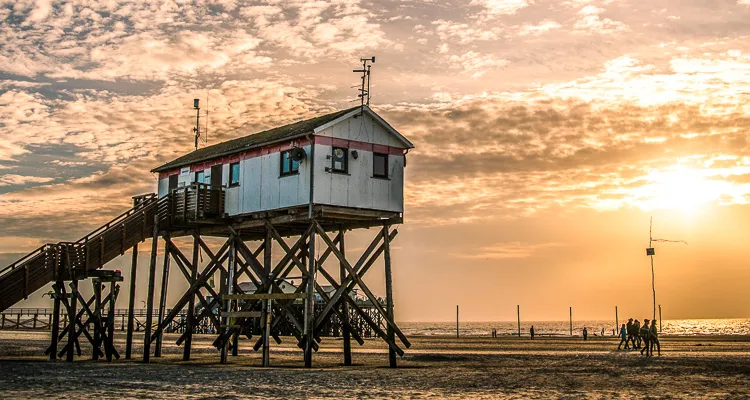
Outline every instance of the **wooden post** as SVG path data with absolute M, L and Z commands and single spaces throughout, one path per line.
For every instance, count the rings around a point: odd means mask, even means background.
M 92 356 L 92 360 L 98 360 L 99 356 L 99 351 L 101 347 L 102 337 L 101 308 L 102 310 L 101 297 L 101 292 L 102 282 L 97 278 L 93 278 L 92 283 L 95 300 L 93 312 L 94 326 L 94 336 Z
M 661 306 L 659 303 L 658 307 L 659 315 L 659 333 L 663 332 L 662 331 L 662 313 Z
M 306 292 L 307 296 L 305 301 L 304 324 L 304 335 L 305 339 L 304 356 L 305 367 L 308 368 L 312 367 L 312 354 L 313 348 L 312 343 L 313 339 L 314 317 L 314 310 L 315 306 L 314 301 L 315 280 L 316 276 L 315 272 L 316 268 L 315 245 L 315 231 L 312 231 L 309 238 L 308 257 L 308 267 L 306 284 L 307 284 Z M 310 223 L 316 223 L 312 219 Z
M 77 301 L 77 295 L 76 295 L 78 284 L 77 280 L 74 278 L 70 284 L 71 288 L 71 295 L 69 311 L 68 316 L 69 325 L 68 336 L 68 344 L 66 358 L 66 362 L 72 362 L 74 355 L 74 349 L 76 342 L 76 337 L 75 333 L 76 329 Z
M 164 239 L 165 245 L 164 253 L 163 270 L 159 307 L 158 312 L 157 324 L 159 324 L 163 321 L 166 307 L 168 285 L 170 262 L 170 254 L 169 235 L 167 234 Z M 162 330 L 156 338 L 154 357 L 161 357 L 161 353 L 163 334 Z
M 341 314 L 346 321 L 342 321 L 343 350 L 344 352 L 344 366 L 352 366 L 351 339 L 351 335 L 349 321 L 350 323 L 349 314 L 349 304 L 347 301 L 343 301 Z M 340 237 L 339 244 L 339 251 L 346 256 L 344 238 L 345 230 L 340 227 L 339 232 Z M 342 262 L 340 264 L 340 284 L 343 284 L 346 278 L 346 269 Z
M 114 348 L 114 327 L 115 309 L 116 293 L 118 289 L 115 288 L 115 283 L 113 280 L 110 284 L 109 301 L 109 305 L 107 321 L 107 336 L 105 346 L 105 352 L 107 361 L 110 362 L 112 361 L 113 352 Z
M 517 316 L 518 326 L 518 335 L 520 338 L 521 334 L 520 315 L 520 305 L 517 305 Z
M 137 262 L 138 254 L 138 242 L 133 246 L 132 255 L 130 279 L 130 285 L 128 309 L 127 323 L 126 344 L 125 359 L 131 359 L 132 349 L 132 344 L 134 325 L 134 307 L 135 303 L 136 281 Z
M 395 321 L 394 310 L 391 263 L 390 250 L 389 225 L 384 225 L 382 231 L 384 243 L 384 250 L 385 284 L 387 313 L 391 321 Z M 396 352 L 389 345 L 389 364 L 391 368 L 397 367 Z M 387 337 L 391 342 L 395 342 L 395 333 L 391 324 L 387 324 Z
M 226 294 L 232 294 L 234 285 L 235 277 L 236 251 L 236 238 L 231 235 L 229 247 L 227 272 L 226 277 Z M 222 347 L 221 352 L 221 363 L 226 363 L 227 361 L 229 338 L 227 338 Z M 228 332 L 231 330 L 230 324 L 231 326 L 232 319 L 225 317 L 221 319 L 225 325 L 225 331 Z M 227 299 L 225 305 L 226 312 L 231 312 L 231 300 Z
M 617 336 L 619 332 L 620 329 L 619 324 L 618 311 L 618 307 L 616 306 L 615 305 L 616 323 L 615 336 Z
M 573 332 L 572 315 L 572 305 L 569 310 L 570 316 L 570 336 L 573 336 Z
M 459 305 L 456 305 L 456 337 L 459 338 Z
M 51 326 L 52 331 L 51 334 L 51 349 L 49 357 L 50 360 L 56 360 L 57 356 L 57 345 L 59 338 L 59 325 L 60 303 L 61 302 L 60 295 L 59 287 L 63 285 L 63 281 L 57 281 L 53 286 L 54 292 L 55 292 L 54 296 L 52 321 Z M 4 324 L 4 313 L 3 315 L 3 326 Z
M 158 238 L 158 225 L 159 217 L 157 212 L 154 216 L 152 243 L 149 270 L 149 276 L 147 298 L 146 323 L 144 337 L 144 348 L 143 361 L 147 363 L 150 361 L 151 335 L 153 319 L 153 314 L 155 277 L 157 260 Z
M 269 299 L 262 302 L 264 312 L 262 316 L 263 332 L 263 346 L 262 365 L 267 368 L 270 364 L 270 352 L 269 347 L 270 343 L 271 315 L 270 317 L 271 300 Z M 266 282 L 268 293 L 272 293 L 273 283 L 271 280 L 272 260 L 271 256 L 272 246 L 272 238 L 271 233 L 267 228 L 266 231 L 264 246 L 264 279 Z
M 183 361 L 189 361 L 191 353 L 192 337 L 194 328 L 195 318 L 194 319 L 195 297 L 194 292 L 190 297 L 188 304 L 188 307 L 186 315 L 186 327 L 183 356 Z M 200 247 L 198 233 L 193 231 L 193 250 L 191 270 L 191 284 L 197 280 L 199 253 Z M 185 209 L 187 206 L 186 202 Z

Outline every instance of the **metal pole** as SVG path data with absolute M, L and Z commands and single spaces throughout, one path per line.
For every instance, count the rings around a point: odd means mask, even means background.
M 459 335 L 459 305 L 456 305 L 456 336 L 458 339 Z

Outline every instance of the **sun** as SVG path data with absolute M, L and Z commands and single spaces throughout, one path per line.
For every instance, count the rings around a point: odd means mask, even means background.
M 640 207 L 647 210 L 660 209 L 667 209 L 688 212 L 694 211 L 702 205 L 714 201 L 727 192 L 729 183 L 721 180 L 708 179 L 704 171 L 677 166 L 663 171 L 650 171 L 646 179 L 649 183 L 634 190 L 634 194 L 638 201 Z

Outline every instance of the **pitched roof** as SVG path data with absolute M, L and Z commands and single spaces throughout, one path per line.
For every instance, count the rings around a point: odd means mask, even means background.
M 318 127 L 326 124 L 337 119 L 358 108 L 359 106 L 352 108 L 313 118 L 301 121 L 253 134 L 223 142 L 196 150 L 158 167 L 150 172 L 158 172 L 175 168 L 238 152 L 247 150 L 264 145 L 295 138 L 312 132 Z

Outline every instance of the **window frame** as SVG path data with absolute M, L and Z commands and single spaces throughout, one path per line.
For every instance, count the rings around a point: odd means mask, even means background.
M 298 175 L 299 173 L 299 167 L 300 163 L 293 160 L 291 156 L 292 149 L 288 150 L 282 151 L 280 153 L 280 162 L 279 177 L 283 177 L 287 176 Z M 289 168 L 289 171 L 285 173 L 284 168 L 286 164 Z M 285 159 L 285 155 L 289 155 L 286 157 Z
M 194 174 L 194 183 L 205 183 L 205 170 L 200 170 L 202 171 L 196 171 Z
M 240 185 L 241 165 L 239 161 L 238 162 L 234 162 L 229 164 L 229 175 L 228 186 L 231 187 L 235 187 Z M 238 166 L 237 171 L 237 177 L 236 175 L 237 180 L 236 182 L 232 182 L 235 177 L 233 173 L 233 168 L 234 164 Z
M 373 152 L 373 164 L 372 177 L 380 179 L 389 179 L 389 154 L 377 152 Z M 375 162 L 376 157 L 382 157 L 385 163 L 384 168 L 384 174 L 382 175 L 376 173 L 375 168 L 376 165 Z
M 349 153 L 349 148 L 341 147 L 332 147 L 330 172 L 334 173 L 343 174 L 348 174 L 348 165 Z M 337 149 L 342 149 L 345 153 L 343 160 L 343 169 L 339 169 L 335 168 L 335 161 L 334 154 Z

